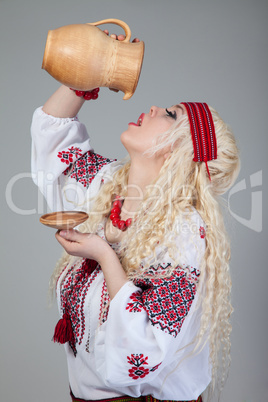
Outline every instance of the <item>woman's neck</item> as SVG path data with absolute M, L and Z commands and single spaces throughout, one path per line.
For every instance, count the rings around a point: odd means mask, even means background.
M 130 167 L 127 188 L 127 192 L 124 203 L 122 212 L 125 214 L 132 213 L 136 212 L 144 198 L 148 185 L 151 185 L 158 175 L 159 171 L 155 167 L 149 166 L 145 163 L 139 163 L 131 163 Z
M 135 214 L 140 208 L 140 206 L 144 198 L 148 185 L 151 185 L 158 175 L 159 171 L 149 163 L 137 163 L 132 161 L 129 170 L 127 190 L 124 202 L 121 209 L 120 215 L 120 219 L 125 220 L 130 218 L 135 219 Z M 105 230 L 105 234 L 106 238 L 110 243 L 114 243 L 121 242 L 126 233 L 113 226 L 110 219 L 106 222 Z

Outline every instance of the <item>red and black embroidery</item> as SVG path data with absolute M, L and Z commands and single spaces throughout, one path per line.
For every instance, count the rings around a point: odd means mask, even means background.
M 85 333 L 85 322 L 84 309 L 85 299 L 89 288 L 96 277 L 100 269 L 96 261 L 85 259 L 78 269 L 70 268 L 61 284 L 61 305 L 63 314 L 67 313 L 71 321 L 73 335 L 73 339 L 69 343 L 76 357 L 76 344 L 81 344 Z
M 70 175 L 70 177 L 75 179 L 76 181 L 81 183 L 84 187 L 88 188 L 94 178 L 101 168 L 106 165 L 114 161 L 114 160 L 107 158 L 102 157 L 102 156 L 92 152 L 88 151 L 81 157 L 65 170 L 64 175 Z
M 130 296 L 131 302 L 126 305 L 128 306 L 125 308 L 131 312 L 141 312 L 143 308 L 142 300 L 141 296 L 141 292 L 137 291 L 138 292 L 135 292 Z
M 106 282 L 104 279 L 102 289 L 100 306 L 99 321 L 101 324 L 105 322 L 107 320 L 109 309 L 109 305 L 110 299 L 107 287 Z
M 131 357 L 127 356 L 128 363 L 133 366 L 128 370 L 129 374 L 129 375 L 132 379 L 136 380 L 140 378 L 144 378 L 146 376 L 151 372 L 155 371 L 160 365 L 161 363 L 155 366 L 150 369 L 146 367 L 143 366 L 148 365 L 148 356 L 145 357 L 143 354 L 131 354 Z
M 188 314 L 196 293 L 196 283 L 200 274 L 194 267 L 189 273 L 183 270 L 174 271 L 170 277 L 166 278 L 161 278 L 153 277 L 134 280 L 135 285 L 141 288 L 143 292 L 134 292 L 130 298 L 132 302 L 127 304 L 126 308 L 130 311 L 139 312 L 144 309 L 147 313 L 152 325 L 156 326 L 162 330 L 176 337 L 180 330 L 185 318 Z M 155 271 L 157 268 L 151 266 L 151 270 Z M 162 265 L 159 269 L 165 269 Z
M 68 150 L 64 150 L 60 152 L 59 151 L 57 156 L 60 158 L 61 162 L 65 163 L 68 165 L 69 165 L 74 162 L 74 160 L 81 157 L 82 155 L 82 151 L 80 148 L 71 146 L 73 147 L 68 148 Z
M 204 227 L 200 226 L 199 229 L 200 234 L 200 238 L 204 239 L 206 235 L 206 232 Z

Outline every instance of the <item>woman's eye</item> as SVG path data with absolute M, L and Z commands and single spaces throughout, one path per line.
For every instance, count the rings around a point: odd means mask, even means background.
M 176 111 L 170 111 L 166 108 L 165 110 L 167 114 L 167 116 L 168 116 L 176 120 L 177 116 Z

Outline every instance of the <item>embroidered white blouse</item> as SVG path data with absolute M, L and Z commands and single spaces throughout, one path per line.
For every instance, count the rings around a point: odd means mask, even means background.
M 186 220 L 177 227 L 176 244 L 181 263 L 177 270 L 168 278 L 156 278 L 154 272 L 164 270 L 172 261 L 167 250 L 159 249 L 163 256 L 160 264 L 151 266 L 150 271 L 151 276 L 143 280 L 129 281 L 120 290 L 109 304 L 109 297 L 101 267 L 86 259 L 80 259 L 75 267 L 65 268 L 58 281 L 57 292 L 59 310 L 61 315 L 67 311 L 71 319 L 74 336 L 72 341 L 65 345 L 68 367 L 70 387 L 74 395 L 78 398 L 95 400 L 128 395 L 135 397 L 142 395 L 151 395 L 158 399 L 179 400 L 184 401 L 197 399 L 210 382 L 209 348 L 207 343 L 199 353 L 192 353 L 195 345 L 193 341 L 199 329 L 201 311 L 197 301 L 201 296 L 201 290 L 193 279 L 198 279 L 200 266 L 205 250 L 205 225 L 198 213 L 193 209 Z M 92 198 L 122 164 L 94 153 L 85 126 L 76 118 L 57 118 L 47 115 L 39 107 L 34 113 L 32 125 L 32 178 L 46 198 L 49 207 L 52 211 L 63 210 L 86 210 L 91 208 Z M 105 239 L 104 228 L 100 227 L 98 234 Z M 116 252 L 116 245 L 111 245 Z

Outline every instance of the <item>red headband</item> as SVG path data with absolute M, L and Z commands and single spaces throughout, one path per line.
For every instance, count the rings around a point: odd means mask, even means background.
M 211 180 L 207 162 L 211 160 L 217 159 L 217 146 L 214 123 L 212 117 L 209 107 L 206 103 L 190 102 L 181 102 L 186 108 L 189 120 L 192 137 L 194 152 L 194 156 L 193 161 L 198 162 L 205 161 L 210 181 Z

